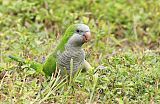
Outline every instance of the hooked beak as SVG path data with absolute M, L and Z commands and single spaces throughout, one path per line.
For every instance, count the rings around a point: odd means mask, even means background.
M 91 33 L 89 32 L 85 32 L 83 35 L 83 39 L 84 43 L 85 43 L 91 40 Z

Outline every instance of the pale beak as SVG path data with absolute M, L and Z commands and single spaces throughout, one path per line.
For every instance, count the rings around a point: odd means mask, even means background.
M 83 40 L 85 43 L 91 40 L 91 33 L 89 32 L 85 32 L 85 34 L 83 36 Z

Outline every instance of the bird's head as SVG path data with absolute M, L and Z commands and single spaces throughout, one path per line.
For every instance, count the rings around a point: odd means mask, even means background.
M 71 45 L 72 46 L 76 47 L 80 47 L 85 43 L 91 40 L 91 35 L 90 30 L 88 26 L 84 24 L 72 24 L 74 25 L 70 25 L 65 32 L 65 33 L 60 42 L 55 49 L 55 55 L 57 51 L 60 50 L 60 51 L 64 50 L 64 47 L 66 43 Z
M 67 43 L 73 46 L 81 46 L 85 43 L 91 40 L 91 35 L 90 30 L 88 26 L 84 24 L 74 24 L 69 27 L 68 28 L 66 31 L 67 37 L 68 35 L 68 39 Z

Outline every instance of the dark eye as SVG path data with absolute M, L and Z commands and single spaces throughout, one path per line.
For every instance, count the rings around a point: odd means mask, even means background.
M 77 30 L 75 31 L 79 33 L 80 31 L 81 30 Z

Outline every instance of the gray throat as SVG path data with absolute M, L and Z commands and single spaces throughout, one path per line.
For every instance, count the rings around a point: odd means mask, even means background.
M 72 58 L 73 60 L 73 73 L 76 72 L 76 71 L 79 67 L 84 61 L 85 59 L 85 55 L 84 51 L 81 47 L 77 47 L 70 45 L 72 44 L 67 43 L 65 46 L 65 50 L 64 51 L 60 53 L 59 51 L 58 56 L 58 65 L 62 72 L 64 69 L 64 68 L 68 71 L 66 72 L 70 72 L 70 62 Z

